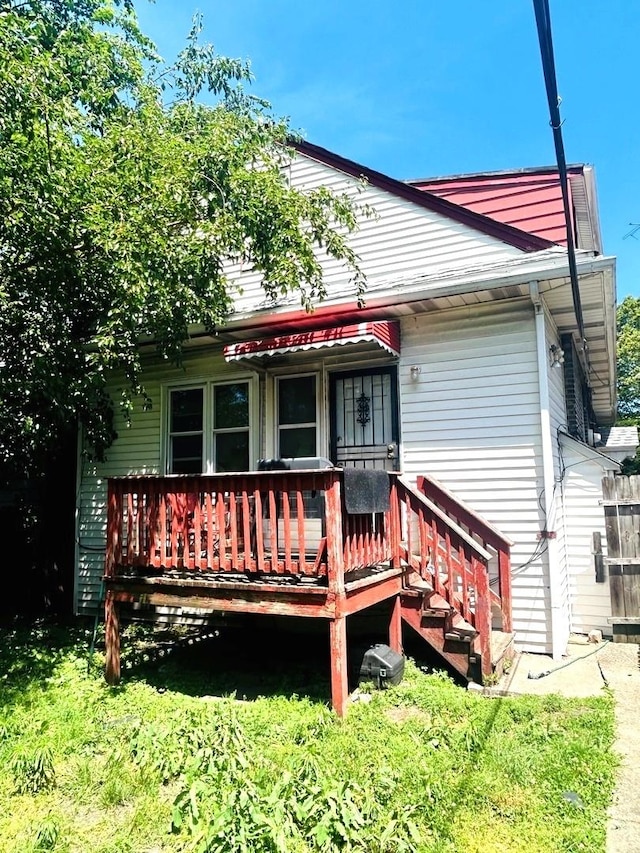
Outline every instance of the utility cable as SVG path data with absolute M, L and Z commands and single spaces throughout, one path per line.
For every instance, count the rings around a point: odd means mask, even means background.
M 572 659 L 552 669 L 536 673 L 529 671 L 527 678 L 533 680 L 538 680 L 555 673 L 579 661 L 584 660 L 601 650 L 611 641 L 606 639 L 603 643 L 597 645 L 593 650 L 586 654 Z M 607 684 L 607 682 L 603 674 L 603 679 Z M 600 671 L 602 675 L 602 670 L 600 666 Z
M 584 325 L 578 279 L 568 182 L 566 161 L 562 133 L 562 124 L 559 107 L 560 99 L 558 95 L 552 37 L 550 14 L 548 0 L 533 0 L 545 83 L 550 116 L 550 124 L 552 129 L 561 188 L 567 235 L 567 244 L 570 278 L 573 302 L 581 343 L 585 351 L 585 357 L 588 363 Z

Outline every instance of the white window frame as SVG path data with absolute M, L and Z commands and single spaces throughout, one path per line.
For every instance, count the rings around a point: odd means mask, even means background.
M 201 455 L 204 463 L 206 459 L 206 426 L 207 392 L 206 383 L 197 383 L 186 386 L 180 386 L 169 388 L 167 395 L 167 414 L 166 423 L 167 431 L 165 471 L 170 473 L 173 468 L 173 444 L 172 439 L 175 437 L 184 437 L 197 435 L 201 435 Z M 171 427 L 171 416 L 172 412 L 171 405 L 172 394 L 175 392 L 201 390 L 202 392 L 203 417 L 202 422 L 202 430 L 194 431 L 182 431 L 172 432 Z
M 251 470 L 257 457 L 259 423 L 257 378 L 254 374 L 241 374 L 211 379 L 196 378 L 186 381 L 164 384 L 161 389 L 161 402 L 164 415 L 161 442 L 161 452 L 165 474 L 171 473 L 172 462 L 171 453 L 172 444 L 171 421 L 171 393 L 175 391 L 203 388 L 203 468 L 202 474 L 215 474 L 214 461 L 215 435 L 242 431 L 246 428 L 214 429 L 213 407 L 214 403 L 214 390 L 216 386 L 244 383 L 248 386 L 249 423 L 247 429 L 249 437 L 249 470 Z
M 311 455 L 319 455 L 319 450 L 321 439 L 321 394 L 324 386 L 322 372 L 315 370 L 309 370 L 302 372 L 284 372 L 273 377 L 275 381 L 274 398 L 274 416 L 273 420 L 274 436 L 274 456 L 280 456 L 280 438 L 282 430 L 310 427 L 314 427 L 316 432 L 315 453 Z M 287 380 L 304 378 L 312 375 L 315 379 L 315 411 L 316 417 L 314 422 L 304 422 L 282 426 L 279 420 L 280 383 Z

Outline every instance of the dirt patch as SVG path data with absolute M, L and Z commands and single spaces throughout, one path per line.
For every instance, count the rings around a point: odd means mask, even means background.
M 417 708 L 409 707 L 404 708 L 400 707 L 398 708 L 392 708 L 385 710 L 385 715 L 392 723 L 401 724 L 410 721 L 418 721 L 422 723 L 428 723 L 432 720 L 428 713 Z

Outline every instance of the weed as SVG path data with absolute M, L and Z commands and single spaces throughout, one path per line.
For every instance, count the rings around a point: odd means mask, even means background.
M 53 817 L 48 817 L 38 828 L 36 833 L 35 848 L 38 853 L 46 851 L 51 851 L 59 849 L 60 834 L 60 828 L 58 823 Z
M 18 793 L 26 793 L 35 794 L 52 786 L 55 780 L 55 772 L 52 753 L 49 747 L 40 747 L 33 750 L 18 751 L 12 758 L 10 762 L 10 769 L 13 774 L 15 789 Z

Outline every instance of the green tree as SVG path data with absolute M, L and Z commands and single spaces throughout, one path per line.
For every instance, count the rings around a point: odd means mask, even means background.
M 212 329 L 224 323 L 233 307 L 224 265 L 231 260 L 260 271 L 267 296 L 299 290 L 302 305 L 309 310 L 325 293 L 316 250 L 318 245 L 349 268 L 357 298 L 362 298 L 363 278 L 347 239 L 362 211 L 353 198 L 319 189 L 303 193 L 287 185 L 282 167 L 291 133 L 287 122 L 273 117 L 267 104 L 245 92 L 251 77 L 248 63 L 218 56 L 210 45 L 200 44 L 197 20 L 177 63 L 169 66 L 157 56 L 153 45 L 139 30 L 131 0 L 0 0 L 0 466 L 14 473 L 35 472 L 69 428 L 81 422 L 91 450 L 100 457 L 113 439 L 113 402 L 106 392 L 105 375 L 114 368 L 122 371 L 124 404 L 145 393 L 137 345 L 141 338 L 154 340 L 161 355 L 177 363 L 192 323 Z
M 628 295 L 617 308 L 617 369 L 618 425 L 631 425 L 640 424 L 640 299 Z M 634 456 L 623 461 L 622 474 L 640 474 L 640 447 Z
M 618 339 L 617 343 L 618 409 L 619 421 L 631 424 L 640 423 L 640 299 L 628 295 L 619 306 L 617 310 L 617 329 Z

